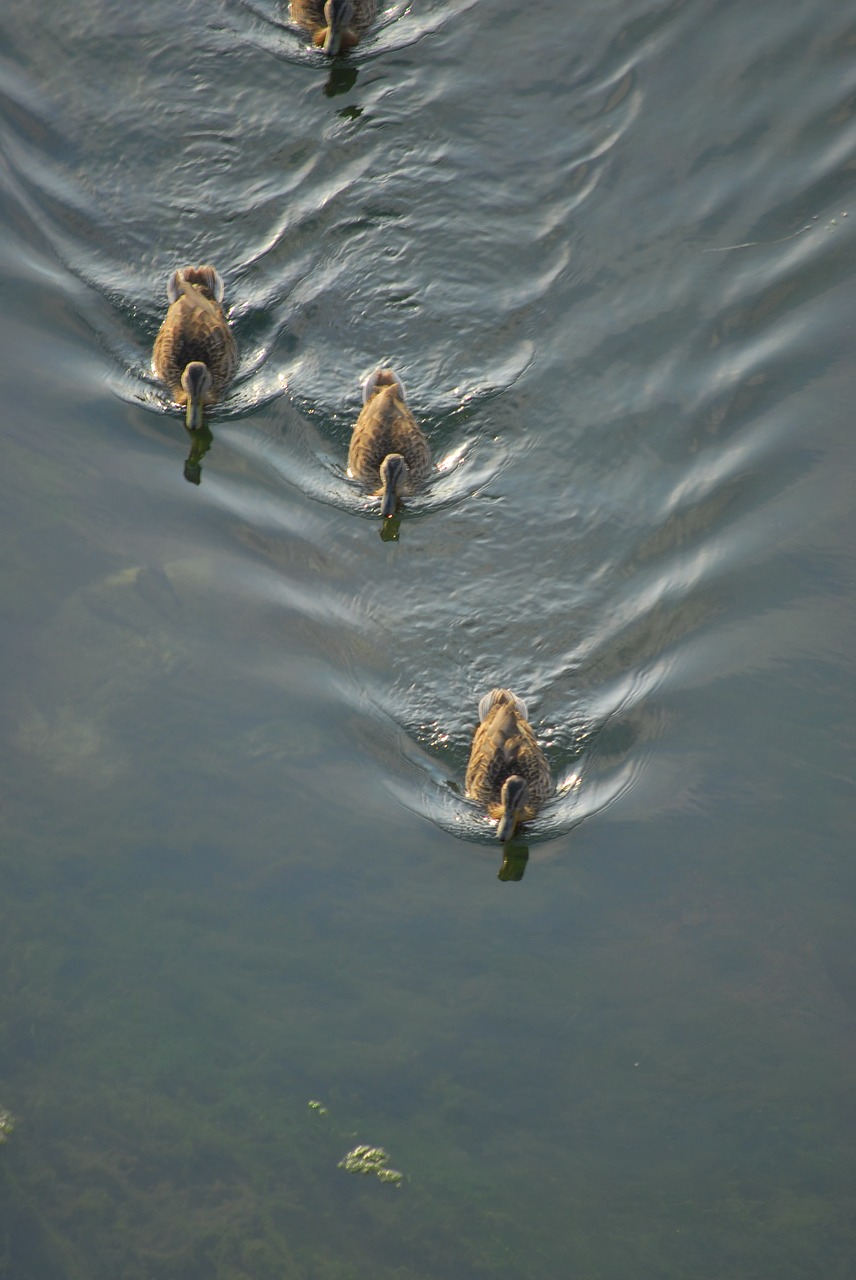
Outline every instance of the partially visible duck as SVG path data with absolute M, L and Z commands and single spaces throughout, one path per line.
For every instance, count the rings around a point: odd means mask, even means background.
M 386 519 L 394 514 L 399 496 L 413 492 L 426 481 L 431 472 L 431 457 L 428 443 L 406 402 L 403 384 L 391 368 L 375 370 L 363 383 L 363 407 L 353 429 L 348 456 L 348 470 L 351 475 L 365 484 L 381 497 L 381 514 Z
M 494 689 L 479 702 L 480 723 L 475 732 L 465 782 L 467 794 L 485 807 L 489 815 L 498 820 L 497 837 L 502 842 L 510 840 L 519 823 L 533 818 L 552 793 L 553 787 L 548 764 L 528 721 L 526 704 L 508 689 Z
M 356 45 L 376 15 L 376 0 L 291 0 L 290 8 L 292 20 L 307 31 L 315 44 L 327 55 L 332 56 Z
M 215 403 L 234 376 L 238 363 L 238 353 L 235 339 L 221 307 L 224 291 L 223 279 L 212 265 L 190 266 L 174 271 L 166 289 L 170 305 L 154 345 L 153 364 L 156 373 L 169 388 L 174 400 L 186 406 L 186 425 L 190 431 L 202 426 L 204 406 Z

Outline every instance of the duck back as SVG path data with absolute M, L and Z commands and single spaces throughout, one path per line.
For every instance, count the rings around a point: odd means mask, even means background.
M 324 0 L 290 0 L 290 14 L 293 22 L 303 28 L 311 37 L 316 44 L 321 43 L 327 27 L 327 22 L 324 11 Z M 353 0 L 353 16 L 343 37 L 343 47 L 352 47 L 357 44 L 376 16 L 377 5 L 375 0 Z
M 199 361 L 207 366 L 212 377 L 214 399 L 218 398 L 234 376 L 238 361 L 237 344 L 222 309 L 223 283 L 216 269 L 210 266 L 186 267 L 174 273 L 168 285 L 169 309 L 154 344 L 153 363 L 156 373 L 169 388 L 175 400 L 181 404 L 187 397 L 181 386 L 182 373 L 190 362 Z
M 408 488 L 411 493 L 426 481 L 431 471 L 431 457 L 428 443 L 404 399 L 400 384 L 396 381 L 381 383 L 366 402 L 354 427 L 349 450 L 348 467 L 351 474 L 366 485 L 377 487 L 381 482 L 379 467 L 388 454 L 399 453 L 405 458 L 409 472 Z
M 515 775 L 524 778 L 529 789 L 529 803 L 523 817 L 532 818 L 553 791 L 548 764 L 525 714 L 525 704 L 509 690 L 494 690 L 480 702 L 481 722 L 475 731 L 465 783 L 467 793 L 485 807 L 492 816 L 498 816 L 501 811 L 500 797 L 504 781 Z

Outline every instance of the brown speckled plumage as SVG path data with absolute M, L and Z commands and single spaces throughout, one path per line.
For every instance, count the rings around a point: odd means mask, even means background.
M 304 0 L 291 0 L 290 11 L 292 20 L 307 31 L 314 44 L 330 55 L 357 45 L 375 16 L 376 12 L 376 0 Z
M 506 839 L 512 834 L 517 822 L 532 819 L 553 792 L 553 786 L 547 761 L 528 722 L 526 705 L 508 689 L 494 689 L 482 699 L 479 707 L 480 723 L 475 732 L 465 782 L 467 794 L 484 806 L 490 816 L 500 820 L 500 830 L 504 818 L 511 824 Z M 514 777 L 523 779 L 528 792 L 524 805 L 512 817 L 503 802 L 503 785 Z
M 379 369 L 367 379 L 364 385 L 364 405 L 353 429 L 348 456 L 349 473 L 376 493 L 385 491 L 380 467 L 390 455 L 400 455 L 406 464 L 407 475 L 398 493 L 412 493 L 428 480 L 432 469 L 430 450 L 427 441 L 406 402 L 403 385 L 391 369 Z
M 210 373 L 210 385 L 204 397 L 204 404 L 215 403 L 234 376 L 239 361 L 236 342 L 222 309 L 223 281 L 213 266 L 184 267 L 174 273 L 168 287 L 170 306 L 154 344 L 153 365 L 156 373 L 168 387 L 173 398 L 178 404 L 186 404 L 189 395 L 182 385 L 182 377 L 188 365 L 197 362 L 204 364 Z

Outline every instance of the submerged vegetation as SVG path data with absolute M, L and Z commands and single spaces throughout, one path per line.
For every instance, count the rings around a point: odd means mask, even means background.
M 0 1106 L 0 1144 L 7 1141 L 15 1126 L 14 1121 L 10 1113 Z
M 338 1163 L 338 1167 L 350 1173 L 375 1174 L 381 1182 L 400 1185 L 404 1176 L 401 1172 L 389 1167 L 389 1155 L 382 1147 L 360 1144 L 349 1152 Z M 329 1115 L 328 1108 L 316 1100 L 309 1100 L 308 1108 L 321 1118 Z
M 339 1163 L 339 1167 L 350 1173 L 367 1174 L 375 1174 L 382 1182 L 400 1185 L 403 1179 L 403 1174 L 399 1171 L 389 1167 L 389 1155 L 382 1148 L 361 1144 L 348 1153 Z
M 300 848 L 280 867 L 253 848 L 234 854 L 214 827 L 198 843 L 163 850 L 122 829 L 103 857 L 82 858 L 55 840 L 47 856 L 38 831 L 21 829 L 8 868 L 21 904 L 0 941 L 4 994 L 0 1063 L 5 1100 L 25 1122 L 0 1159 L 0 1256 L 13 1280 L 45 1275 L 73 1280 L 342 1280 L 433 1280 L 461 1273 L 478 1280 L 530 1280 L 554 1273 L 561 1256 L 594 1280 L 618 1280 L 633 1249 L 639 1275 L 675 1280 L 704 1275 L 702 1255 L 739 1280 L 762 1280 L 762 1267 L 738 1266 L 721 1240 L 755 1241 L 763 1267 L 797 1280 L 826 1240 L 851 1229 L 845 1169 L 851 1146 L 838 1122 L 849 1088 L 849 1034 L 831 1037 L 839 1007 L 818 958 L 799 943 L 785 909 L 770 925 L 770 937 L 753 937 L 735 859 L 735 892 L 721 896 L 696 867 L 672 894 L 667 880 L 685 873 L 665 865 L 657 905 L 647 906 L 627 889 L 637 853 L 579 873 L 562 932 L 544 949 L 525 949 L 515 925 L 484 965 L 482 932 L 471 937 L 427 870 L 421 900 L 402 905 L 395 877 L 380 873 L 373 896 L 381 919 L 400 918 L 398 932 L 347 924 L 348 893 L 335 858 L 304 833 Z M 423 975 L 399 961 L 428 901 L 432 920 L 448 919 L 449 929 Z M 321 901 L 337 926 L 318 937 L 313 912 Z M 406 1197 L 381 1194 L 374 1179 L 408 1187 Z M 537 1075 L 523 1075 L 518 1053 L 539 1063 Z M 408 1177 L 392 1166 L 387 1150 L 402 1158 Z M 373 851 L 384 874 L 395 859 Z

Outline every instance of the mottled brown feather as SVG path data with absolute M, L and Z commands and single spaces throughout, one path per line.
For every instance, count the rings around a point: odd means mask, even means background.
M 182 374 L 189 363 L 199 361 L 207 365 L 214 385 L 206 402 L 214 403 L 233 379 L 238 363 L 237 344 L 215 293 L 218 276 L 212 267 L 184 267 L 176 274 L 182 290 L 176 300 L 172 302 L 154 344 L 153 365 L 158 377 L 167 385 L 174 400 L 182 405 L 187 402 L 187 394 L 181 384 Z
M 502 817 L 501 793 L 504 782 L 516 774 L 525 780 L 529 789 L 529 803 L 520 815 L 523 821 L 532 819 L 553 792 L 553 785 L 547 760 L 537 742 L 532 728 L 520 709 L 522 705 L 510 690 L 496 689 L 485 701 L 489 703 L 483 719 L 475 731 L 465 781 L 466 793 L 484 806 L 491 817 Z
M 291 0 L 290 9 L 292 21 L 306 30 L 315 45 L 322 45 L 328 28 L 324 12 L 324 0 Z M 350 48 L 356 45 L 375 18 L 377 7 L 376 0 L 352 0 L 353 8 L 353 16 L 342 34 L 342 46 Z
M 378 372 L 375 383 L 353 429 L 348 456 L 348 467 L 351 474 L 375 492 L 381 488 L 380 465 L 389 454 L 397 453 L 403 456 L 410 472 L 407 492 L 412 493 L 428 480 L 432 468 L 430 451 L 427 441 L 404 398 L 403 389 L 390 369 Z

